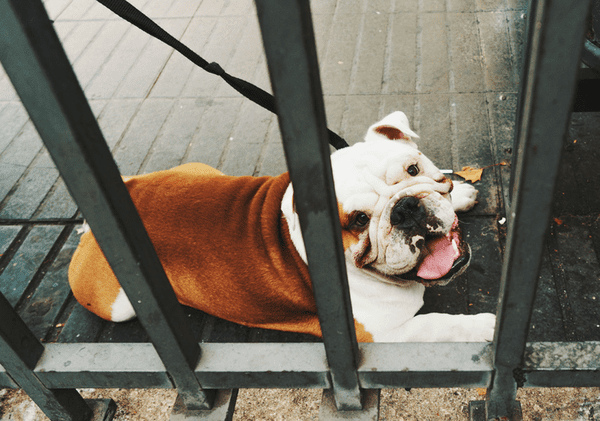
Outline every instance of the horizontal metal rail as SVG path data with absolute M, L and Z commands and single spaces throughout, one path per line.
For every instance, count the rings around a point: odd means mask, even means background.
M 368 389 L 417 387 L 486 387 L 493 373 L 491 344 L 475 343 L 409 343 L 379 344 L 359 343 L 359 351 L 363 357 L 357 371 L 361 388 Z M 251 388 L 331 388 L 323 343 L 264 343 L 233 344 L 203 343 L 203 357 L 193 371 L 210 389 Z M 87 344 L 47 344 L 43 355 L 33 371 L 47 388 L 174 388 L 156 350 L 150 343 L 114 343 Z M 600 385 L 600 342 L 533 342 L 526 345 L 522 375 L 524 387 L 590 387 Z M 11 381 L 0 380 L 0 387 L 16 387 Z
M 362 358 L 357 371 L 360 384 L 365 389 L 416 387 L 485 387 L 488 383 L 492 372 L 491 359 L 491 344 L 471 343 L 374 344 L 362 343 L 358 345 Z M 203 357 L 195 368 L 194 373 L 207 387 L 217 389 L 269 387 L 274 388 L 312 388 L 329 389 L 331 384 L 324 345 L 320 343 L 264 343 L 233 344 L 203 343 Z M 150 344 L 47 344 L 43 357 L 33 372 L 47 387 L 56 388 L 80 387 L 99 388 L 174 388 L 156 351 Z

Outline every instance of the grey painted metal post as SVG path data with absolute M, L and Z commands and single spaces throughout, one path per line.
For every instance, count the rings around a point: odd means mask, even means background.
M 358 351 L 346 275 L 337 204 L 333 184 L 327 138 L 325 116 L 310 10 L 308 1 L 257 0 L 256 5 L 263 38 L 287 161 L 295 193 L 295 201 L 305 242 L 309 265 L 333 386 L 336 405 L 339 410 L 356 410 L 362 407 L 357 371 Z
M 517 386 L 524 383 L 526 379 L 523 369 L 523 358 L 546 232 L 551 214 L 553 194 L 562 150 L 571 111 L 572 100 L 574 96 L 580 56 L 590 1 L 538 0 L 532 5 L 528 45 L 521 90 L 519 125 L 517 129 L 516 148 L 517 157 L 514 161 L 512 202 L 510 208 L 507 246 L 502 269 L 500 303 L 494 343 L 494 375 L 486 403 L 487 420 L 506 416 L 517 420 L 519 416 L 518 404 L 515 400 Z
M 51 420 L 85 421 L 91 418 L 93 412 L 75 389 L 47 389 L 32 372 L 45 349 L 13 309 L 4 295 L 0 294 L 0 353 L 0 362 L 14 380 L 29 396 Z
M 117 167 L 44 8 L 40 0 L 0 0 L 0 59 L 70 191 L 86 217 L 100 245 L 178 389 L 188 409 L 208 409 L 212 398 L 204 392 L 194 374 L 194 369 L 200 357 L 200 349 L 191 332 L 147 234 L 119 174 Z

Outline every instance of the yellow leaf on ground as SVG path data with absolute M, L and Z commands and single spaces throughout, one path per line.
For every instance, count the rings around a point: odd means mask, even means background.
M 483 172 L 483 168 L 475 168 L 468 166 L 462 168 L 462 171 L 458 171 L 454 173 L 459 176 L 472 183 L 474 183 L 481 180 L 482 172 Z

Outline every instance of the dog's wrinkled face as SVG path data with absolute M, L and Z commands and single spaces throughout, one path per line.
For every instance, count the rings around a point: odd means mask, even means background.
M 463 243 L 449 194 L 452 189 L 452 181 L 445 177 L 434 164 L 417 149 L 411 138 L 418 136 L 409 129 L 407 117 L 403 113 L 395 112 L 370 128 L 365 141 L 334 153 L 332 157 L 332 164 L 336 194 L 338 200 L 345 253 L 347 262 L 385 282 L 400 284 L 415 281 L 428 285 L 445 284 L 464 271 L 470 259 L 469 246 Z

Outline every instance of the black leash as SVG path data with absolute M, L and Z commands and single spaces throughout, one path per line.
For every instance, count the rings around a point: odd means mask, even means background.
M 225 72 L 217 62 L 209 63 L 160 27 L 153 21 L 125 0 L 97 0 L 102 4 L 119 16 L 136 26 L 150 35 L 156 38 L 175 49 L 199 67 L 208 72 L 219 76 L 223 79 L 232 87 L 242 95 L 266 109 L 276 114 L 274 98 L 273 96 L 260 88 L 246 81 L 232 76 Z M 347 142 L 334 132 L 328 129 L 329 139 L 329 143 L 337 149 L 343 148 L 348 146 Z

